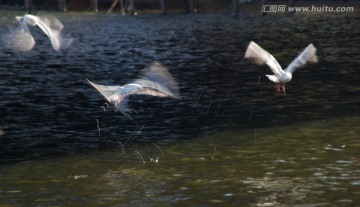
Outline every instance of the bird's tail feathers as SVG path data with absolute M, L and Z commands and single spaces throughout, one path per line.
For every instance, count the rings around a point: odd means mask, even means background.
M 279 79 L 274 75 L 265 75 L 269 78 L 268 79 L 272 81 L 272 82 L 279 83 Z

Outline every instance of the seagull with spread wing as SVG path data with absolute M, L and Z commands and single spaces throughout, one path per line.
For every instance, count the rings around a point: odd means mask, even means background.
M 59 51 L 68 48 L 72 43 L 74 39 L 72 38 L 67 38 L 63 37 L 62 33 L 61 33 L 64 27 L 63 25 L 57 18 L 50 15 L 37 16 L 29 14 L 22 16 L 16 16 L 16 20 L 19 22 L 19 26 L 15 29 L 10 32 L 11 33 L 6 36 L 2 38 L 8 46 L 16 51 L 25 52 L 30 50 L 35 46 L 35 41 L 33 37 L 30 32 L 28 25 L 33 26 L 33 27 L 37 26 L 47 35 L 50 40 L 53 47 L 56 51 Z
M 88 80 L 87 79 L 88 83 L 104 96 L 106 100 L 114 105 L 116 109 L 117 109 L 124 113 L 131 111 L 127 108 L 128 96 L 134 94 L 141 94 L 154 96 L 161 97 L 168 97 L 178 99 L 180 99 L 180 95 L 177 83 L 173 77 L 169 72 L 163 65 L 158 62 L 153 62 L 155 63 L 150 64 L 148 68 L 144 69 L 141 74 L 141 78 L 137 79 L 130 83 L 122 86 L 108 86 L 96 84 Z
M 309 44 L 288 66 L 284 71 L 281 66 L 273 56 L 258 45 L 255 42 L 251 41 L 247 49 L 245 54 L 245 58 L 252 60 L 257 64 L 262 65 L 267 64 L 275 75 L 266 75 L 271 81 L 275 83 L 275 88 L 277 88 L 277 91 L 280 92 L 280 86 L 285 95 L 285 83 L 289 82 L 292 78 L 292 73 L 298 68 L 305 66 L 306 63 L 311 62 L 316 63 L 318 60 L 316 54 L 316 49 L 313 44 Z

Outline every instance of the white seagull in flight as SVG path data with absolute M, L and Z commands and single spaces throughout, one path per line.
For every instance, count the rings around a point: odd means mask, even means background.
M 251 41 L 247 49 L 245 54 L 245 58 L 251 59 L 257 64 L 262 65 L 267 64 L 275 75 L 265 75 L 273 82 L 275 82 L 275 88 L 277 88 L 277 91 L 280 92 L 280 85 L 285 95 L 285 83 L 289 82 L 292 78 L 292 74 L 296 69 L 305 66 L 306 62 L 311 62 L 316 63 L 318 60 L 316 54 L 316 49 L 313 44 L 309 44 L 288 66 L 284 71 L 281 66 L 273 56 L 258 45 L 255 42 Z
M 16 51 L 25 52 L 30 50 L 35 46 L 35 41 L 33 37 L 30 32 L 28 25 L 33 26 L 33 27 L 37 26 L 47 35 L 50 40 L 53 47 L 56 51 L 59 51 L 68 48 L 72 43 L 74 39 L 72 38 L 67 38 L 63 37 L 61 33 L 64 27 L 62 23 L 58 19 L 54 17 L 49 15 L 40 16 L 36 16 L 29 14 L 22 16 L 16 16 L 16 20 L 19 22 L 19 26 L 14 30 L 13 30 L 6 36 L 3 39 L 9 47 Z
M 141 75 L 141 78 L 137 79 L 130 83 L 122 86 L 108 86 L 96 84 L 88 80 L 87 80 L 89 84 L 102 94 L 108 102 L 112 103 L 118 111 L 125 113 L 131 111 L 127 108 L 128 96 L 132 94 L 142 94 L 161 97 L 168 97 L 178 99 L 180 99 L 179 90 L 176 82 L 173 77 L 163 65 L 157 62 L 153 62 L 155 63 L 150 64 L 148 68 L 144 69 Z

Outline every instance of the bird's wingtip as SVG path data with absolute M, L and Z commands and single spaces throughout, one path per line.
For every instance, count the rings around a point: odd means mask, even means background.
M 174 94 L 173 98 L 180 100 L 182 99 L 180 94 Z
M 86 83 L 88 83 L 92 85 L 93 85 L 93 82 L 92 82 L 87 78 L 84 79 L 88 82 Z
M 255 42 L 251 40 L 248 45 L 249 48 L 251 45 L 257 44 Z
M 316 50 L 317 50 L 313 43 L 310 43 L 308 47 L 309 47 L 313 50 L 314 54 L 309 61 L 313 63 L 317 63 L 318 62 L 318 58 L 316 54 Z
M 310 62 L 315 63 L 319 62 L 318 61 L 318 58 L 316 54 L 310 59 Z

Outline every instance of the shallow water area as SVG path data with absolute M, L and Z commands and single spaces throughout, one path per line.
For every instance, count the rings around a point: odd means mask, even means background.
M 37 43 L 30 53 L 17 53 L 0 44 L 0 206 L 239 206 L 356 206 L 360 204 L 359 137 L 359 76 L 356 75 L 360 61 L 360 21 L 359 16 L 348 14 L 280 15 L 242 15 L 235 20 L 223 15 L 200 14 L 196 15 L 167 15 L 146 14 L 133 17 L 86 12 L 82 13 L 64 13 L 54 13 L 65 25 L 64 32 L 75 38 L 75 42 L 65 51 L 59 53 L 53 50 L 49 41 L 37 28 L 30 28 Z M 125 84 L 138 77 L 139 71 L 153 61 L 159 61 L 167 67 L 179 83 L 182 99 L 178 100 L 139 96 L 131 97 L 129 106 L 137 111 L 130 118 L 107 107 L 103 98 L 86 83 L 86 78 L 100 84 Z M 270 52 L 284 68 L 308 43 L 313 43 L 318 50 L 319 63 L 309 65 L 296 71 L 293 80 L 287 84 L 287 94 L 274 92 L 273 84 L 263 75 L 271 73 L 269 69 L 243 60 L 244 52 L 251 39 Z M 15 23 L 14 16 L 21 12 L 5 11 L 0 19 L 0 35 L 8 32 L 7 26 Z
M 86 153 L 73 157 L 28 161 L 12 165 L 3 166 L 0 174 L 2 186 L 0 193 L 1 203 L 15 206 L 24 204 L 38 206 L 47 205 L 76 206 L 159 206 L 163 205 L 182 206 L 186 205 L 195 206 L 199 205 L 212 206 L 222 205 L 267 206 L 356 206 L 359 202 L 360 167 L 358 152 L 360 144 L 357 139 L 359 132 L 358 117 L 344 117 L 336 119 L 318 120 L 283 127 L 260 128 L 252 130 L 239 130 L 235 127 L 227 132 L 196 138 L 196 142 L 190 141 L 182 141 L 171 144 L 124 147 L 122 151 L 116 150 L 105 152 Z M 343 125 L 339 126 L 339 120 Z

